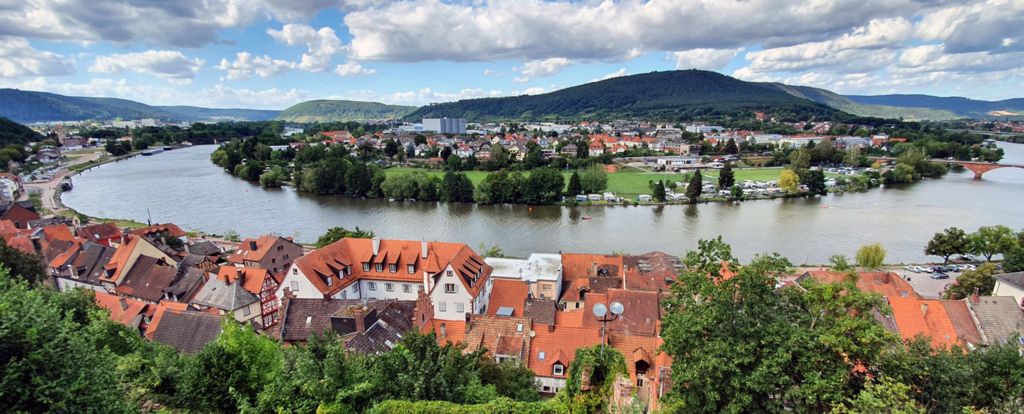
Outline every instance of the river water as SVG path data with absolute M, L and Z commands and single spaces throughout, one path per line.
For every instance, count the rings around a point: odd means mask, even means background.
M 338 196 L 316 196 L 289 189 L 266 189 L 230 176 L 208 160 L 215 146 L 198 146 L 103 165 L 76 176 L 74 190 L 63 195 L 64 204 L 94 217 L 124 218 L 145 222 L 149 214 L 154 222 L 173 222 L 185 228 L 221 234 L 231 229 L 244 236 L 274 233 L 310 243 L 331 226 L 368 228 L 381 237 L 465 242 L 474 248 L 483 243 L 500 245 L 508 255 L 524 256 L 532 252 L 646 252 L 654 249 L 677 255 L 696 247 L 697 240 L 722 235 L 742 260 L 763 252 L 779 252 L 797 263 L 825 263 L 832 254 L 852 255 L 859 245 L 880 241 L 888 251 L 887 262 L 924 262 L 923 248 L 930 236 L 952 225 L 971 231 L 982 225 L 1004 224 L 1016 229 L 1024 228 L 1024 169 L 1005 168 L 986 173 L 983 180 L 977 182 L 969 171 L 949 174 L 944 178 L 898 187 L 811 199 L 764 200 L 730 204 L 616 207 L 490 206 L 456 203 L 392 202 L 377 199 L 359 200 Z M 1001 144 L 1007 154 L 1003 162 L 1024 163 L 1024 144 Z

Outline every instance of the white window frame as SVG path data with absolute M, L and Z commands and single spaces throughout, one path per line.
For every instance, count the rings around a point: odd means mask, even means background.
M 368 262 L 364 262 L 363 265 L 363 271 L 366 272 L 370 271 L 370 263 Z
M 403 284 L 403 293 L 411 293 L 411 286 L 408 284 Z
M 438 310 L 441 312 L 446 312 L 446 302 L 444 301 L 439 301 L 438 306 Z
M 463 302 L 457 302 L 456 305 L 456 311 L 459 313 L 464 313 L 465 311 L 465 306 Z
M 388 265 L 389 269 L 388 269 L 390 273 L 397 273 L 398 269 L 398 265 L 396 264 L 390 264 Z
M 372 282 L 368 282 L 368 287 L 370 291 L 376 291 L 376 283 L 371 281 Z
M 394 292 L 394 284 L 389 282 L 388 282 L 386 283 L 385 284 L 385 290 L 388 292 Z
M 407 272 L 410 274 L 414 274 L 415 272 L 415 265 L 411 264 L 407 265 Z
M 291 290 L 294 292 L 298 292 L 299 290 L 299 285 L 298 281 L 292 280 L 290 286 L 291 284 Z
M 565 369 L 564 365 L 560 364 L 554 364 L 553 367 L 553 371 L 552 371 L 554 376 L 564 376 L 565 374 Z
M 383 263 L 379 263 L 375 264 L 375 271 L 378 272 L 383 272 Z

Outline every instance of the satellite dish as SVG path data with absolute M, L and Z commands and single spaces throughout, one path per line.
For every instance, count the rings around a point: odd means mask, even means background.
M 617 315 L 621 315 L 624 311 L 624 305 L 619 302 L 612 302 L 610 308 L 612 314 Z
M 594 305 L 593 310 L 593 314 L 599 318 L 603 318 L 606 314 L 607 316 L 608 311 L 607 307 L 603 304 L 598 304 Z

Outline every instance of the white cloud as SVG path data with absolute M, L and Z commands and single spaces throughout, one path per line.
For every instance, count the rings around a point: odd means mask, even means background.
M 671 57 L 675 60 L 677 69 L 690 69 L 717 70 L 726 66 L 742 49 L 741 48 L 721 49 L 700 48 L 683 51 L 679 51 L 671 53 Z
M 925 40 L 941 40 L 949 53 L 960 53 L 986 51 L 997 52 L 1021 50 L 1021 44 L 1024 39 L 1024 33 L 1021 22 L 1024 22 L 1024 2 L 1017 0 L 991 0 L 966 4 L 960 4 L 940 9 L 934 12 L 925 14 L 915 28 L 917 36 Z
M 355 62 L 347 62 L 347 63 L 336 65 L 335 71 L 338 75 L 343 76 L 370 75 L 377 73 L 375 69 L 366 68 L 359 64 Z
M 115 73 L 128 71 L 151 74 L 179 84 L 189 84 L 205 63 L 204 59 L 196 58 L 189 58 L 179 51 L 157 50 L 151 50 L 143 52 L 107 55 L 97 57 L 88 71 L 100 73 Z
M 334 55 L 342 52 L 346 49 L 332 28 L 324 27 L 317 29 L 307 25 L 299 24 L 285 24 L 281 30 L 268 29 L 267 33 L 276 40 L 288 45 L 307 45 L 307 52 L 303 54 L 298 65 L 300 69 L 316 72 L 324 71 L 329 68 Z
M 483 76 L 500 76 L 500 72 L 487 68 L 486 68 L 482 71 Z
M 226 79 L 231 80 L 236 80 L 247 79 L 254 74 L 264 78 L 274 75 L 282 71 L 295 68 L 297 64 L 283 60 L 274 59 L 268 56 L 254 56 L 248 52 L 238 52 L 234 61 L 229 61 L 226 59 L 222 59 L 216 68 L 227 71 Z
M 623 76 L 627 75 L 627 72 L 625 68 L 619 68 L 619 69 L 611 73 L 602 76 L 600 80 L 605 80 Z
M 541 60 L 534 60 L 525 62 L 522 66 L 515 69 L 527 78 L 552 76 L 560 72 L 565 68 L 571 66 L 574 62 L 568 59 L 555 57 Z
M 859 26 L 864 22 L 897 14 L 910 15 L 922 7 L 913 0 L 865 0 L 859 1 L 819 0 L 812 3 L 796 3 L 786 0 L 710 0 L 698 2 L 682 2 L 675 0 L 577 2 L 530 0 L 445 3 L 438 0 L 413 0 L 391 3 L 346 14 L 344 20 L 353 38 L 351 44 L 353 57 L 362 60 L 422 61 L 435 60 L 466 61 L 510 59 L 537 60 L 559 57 L 576 60 L 619 60 L 637 56 L 644 52 L 682 50 L 701 48 L 726 49 L 758 43 L 773 47 L 821 40 Z
M 0 36 L 0 77 L 47 76 L 70 74 L 74 72 L 74 66 L 70 60 L 61 55 L 53 53 L 34 49 L 25 38 Z

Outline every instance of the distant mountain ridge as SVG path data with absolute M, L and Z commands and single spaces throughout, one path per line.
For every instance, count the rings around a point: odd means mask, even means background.
M 391 119 L 400 119 L 418 108 L 413 106 L 390 105 L 381 103 L 343 100 L 313 100 L 297 104 L 282 111 L 275 119 L 293 122 L 305 123 L 314 122 L 340 122 Z
M 619 117 L 635 117 L 665 120 L 673 120 L 704 116 L 743 114 L 761 110 L 775 113 L 831 116 L 839 113 L 834 108 L 787 92 L 768 84 L 747 82 L 714 72 L 695 70 L 678 70 L 623 76 L 567 88 L 544 94 L 509 97 L 473 99 L 423 106 L 405 118 L 411 120 L 430 117 L 462 117 L 478 121 L 505 120 L 605 119 Z
M 130 119 L 156 118 L 165 121 L 213 121 L 227 119 L 258 121 L 272 119 L 281 111 L 274 110 L 230 109 L 203 108 L 188 106 L 153 106 L 125 99 L 88 97 L 74 97 L 45 92 L 27 91 L 15 89 L 0 89 L 0 116 L 22 123 L 63 121 Z
M 1019 98 L 996 101 L 977 100 L 963 97 L 938 97 L 929 95 L 913 94 L 894 94 L 892 95 L 851 95 L 845 96 L 850 100 L 857 103 L 872 105 L 885 105 L 912 108 L 925 108 L 948 111 L 962 117 L 983 118 L 988 117 L 1015 116 L 1024 116 L 1024 98 Z M 999 112 L 1009 112 L 1003 115 Z

